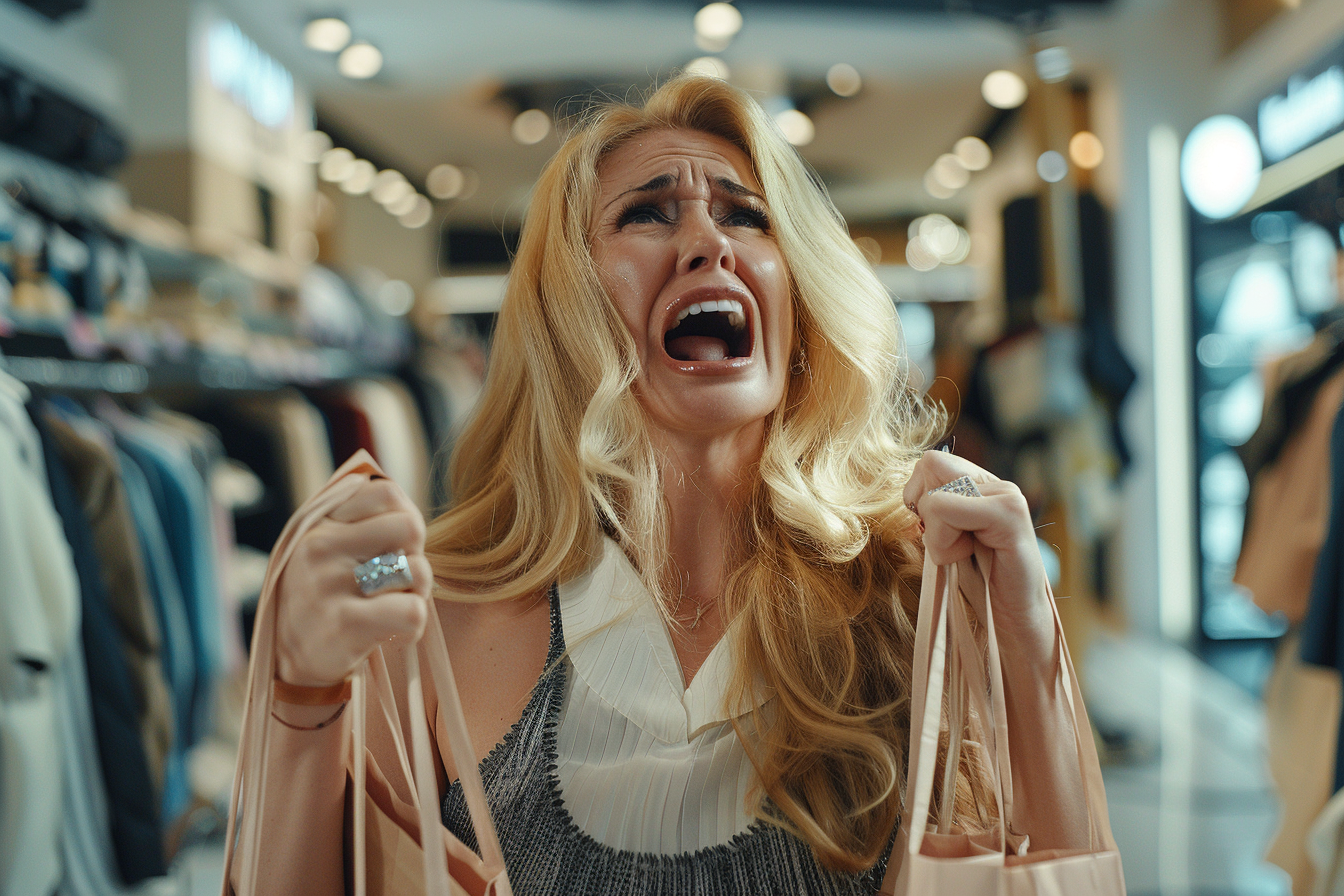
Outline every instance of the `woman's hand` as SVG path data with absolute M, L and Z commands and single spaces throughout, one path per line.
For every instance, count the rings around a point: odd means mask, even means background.
M 930 558 L 941 566 L 971 557 L 976 541 L 992 553 L 989 587 L 994 603 L 996 633 L 1007 655 L 1023 659 L 1035 658 L 1045 661 L 1053 658 L 1054 622 L 1046 597 L 1044 569 L 1027 502 L 1016 485 L 996 477 L 967 460 L 943 451 L 927 451 L 915 466 L 902 498 L 916 512 L 924 523 L 924 547 Z M 933 490 L 959 477 L 968 476 L 984 497 L 978 498 Z
M 278 676 L 287 683 L 303 686 L 325 686 L 340 682 L 382 641 L 397 639 L 418 640 L 428 619 L 432 572 L 424 555 L 425 525 L 421 513 L 403 491 L 389 478 L 370 478 L 354 494 L 301 537 L 278 582 L 277 649 Z M 358 564 L 386 553 L 405 553 L 413 581 L 411 589 L 364 596 L 352 572 Z

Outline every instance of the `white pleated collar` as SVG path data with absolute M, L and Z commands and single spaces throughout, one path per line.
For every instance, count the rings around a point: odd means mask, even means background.
M 687 688 L 683 688 L 681 668 L 667 626 L 652 596 L 621 549 L 610 538 L 604 538 L 602 556 L 586 573 L 559 586 L 560 607 L 568 655 L 576 674 L 594 693 L 643 730 L 665 743 L 686 743 L 707 729 L 746 715 L 765 703 L 764 689 L 758 685 L 740 707 L 728 708 L 725 699 L 735 660 L 731 637 L 727 634 L 719 640 Z

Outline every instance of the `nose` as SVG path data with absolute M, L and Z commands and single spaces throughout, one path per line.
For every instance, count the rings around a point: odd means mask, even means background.
M 679 234 L 681 241 L 678 268 L 680 273 L 688 273 L 706 268 L 721 267 L 731 272 L 735 269 L 735 260 L 731 242 L 714 220 L 707 207 L 697 201 L 683 215 Z

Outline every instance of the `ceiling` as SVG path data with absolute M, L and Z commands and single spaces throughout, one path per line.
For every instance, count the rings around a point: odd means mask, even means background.
M 521 215 L 531 183 L 559 142 L 554 133 L 536 146 L 513 142 L 509 127 L 518 107 L 508 97 L 532 97 L 544 108 L 553 107 L 557 86 L 583 85 L 617 96 L 632 95 L 703 53 L 694 43 L 692 17 L 700 3 L 671 0 L 346 0 L 337 7 L 323 0 L 218 0 L 219 6 L 312 90 L 321 121 L 355 150 L 417 178 L 442 161 L 471 167 L 480 177 L 476 194 L 447 211 L 451 219 L 498 225 Z M 978 95 L 982 75 L 1000 66 L 1024 70 L 1025 33 L 994 18 L 971 13 L 969 0 L 840 0 L 824 4 L 790 0 L 742 1 L 744 27 L 721 57 L 731 69 L 730 80 L 762 98 L 807 86 L 818 136 L 802 153 L 830 184 L 852 195 L 869 183 L 892 205 L 915 210 L 931 202 L 919 185 L 930 163 L 962 136 L 981 130 L 994 112 Z M 373 42 L 385 54 L 384 70 L 368 82 L 353 82 L 337 74 L 334 57 L 304 48 L 301 27 L 314 15 L 335 13 L 349 21 L 356 38 Z M 850 62 L 864 77 L 859 95 L 846 100 L 816 89 L 835 62 Z M 1106 14 L 1100 1 L 1070 5 L 1067 17 L 1101 19 Z M 1028 0 L 973 0 L 978 7 L 1023 8 Z

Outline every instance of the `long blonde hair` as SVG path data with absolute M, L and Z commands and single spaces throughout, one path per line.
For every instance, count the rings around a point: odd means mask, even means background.
M 894 304 L 852 241 L 827 195 L 757 103 L 720 80 L 682 75 L 661 86 L 642 107 L 609 104 L 585 119 L 544 170 L 535 189 L 497 324 L 488 374 L 477 412 L 459 439 L 449 468 L 454 505 L 429 525 L 428 550 L 444 598 L 488 601 L 534 593 L 582 573 L 600 556 L 603 532 L 615 536 L 653 592 L 661 596 L 667 563 L 667 524 L 657 457 L 631 386 L 639 371 L 633 342 L 601 285 L 588 238 L 602 158 L 639 132 L 672 127 L 707 132 L 736 144 L 751 160 L 792 278 L 797 358 L 784 403 L 769 419 L 757 478 L 740 512 L 723 603 L 739 658 L 729 703 L 761 684 L 777 697 L 766 712 L 753 713 L 745 737 L 764 797 L 761 815 L 809 840 L 826 867 L 855 871 L 871 866 L 885 850 L 899 813 L 908 732 L 913 623 L 922 554 L 915 517 L 902 504 L 902 489 L 920 452 L 938 436 L 944 421 L 909 385 Z

